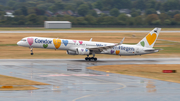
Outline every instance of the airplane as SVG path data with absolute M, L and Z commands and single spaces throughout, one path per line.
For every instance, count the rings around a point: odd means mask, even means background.
M 154 49 L 153 47 L 156 41 L 161 30 L 161 28 L 154 28 L 151 32 L 146 35 L 140 42 L 134 45 L 123 44 L 123 42 L 125 38 L 123 38 L 121 42 L 116 44 L 113 43 L 97 42 L 92 41 L 92 37 L 89 41 L 73 40 L 65 39 L 53 38 L 35 37 L 26 37 L 19 41 L 17 43 L 18 46 L 29 47 L 31 50 L 31 55 L 33 55 L 33 48 L 56 49 L 54 50 L 66 50 L 68 55 L 86 55 L 88 56 L 84 59 L 87 61 L 97 61 L 97 59 L 95 56 L 95 54 L 109 54 L 114 55 L 125 56 L 140 55 L 154 53 L 159 52 L 160 49 Z M 93 57 L 89 57 L 89 55 L 93 55 Z

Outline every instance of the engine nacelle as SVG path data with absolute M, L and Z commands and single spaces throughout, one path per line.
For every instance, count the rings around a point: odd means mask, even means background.
M 82 48 L 78 48 L 77 51 L 78 54 L 81 55 L 89 55 L 90 53 L 89 49 Z
M 67 50 L 67 54 L 70 55 L 78 55 L 76 51 Z

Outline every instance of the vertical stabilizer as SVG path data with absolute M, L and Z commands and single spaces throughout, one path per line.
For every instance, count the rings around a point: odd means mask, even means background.
M 152 48 L 154 45 L 156 41 L 161 30 L 161 28 L 155 28 L 149 33 L 148 34 L 148 35 L 141 40 L 137 45 L 138 46 L 146 47 L 147 48 Z

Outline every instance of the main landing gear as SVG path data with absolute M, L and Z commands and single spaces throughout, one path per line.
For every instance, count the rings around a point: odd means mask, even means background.
M 29 48 L 31 49 L 31 55 L 33 55 L 33 48 Z
M 96 59 L 93 54 L 93 57 L 89 57 L 89 55 L 86 55 L 88 56 L 84 59 L 87 61 L 97 61 L 97 57 Z

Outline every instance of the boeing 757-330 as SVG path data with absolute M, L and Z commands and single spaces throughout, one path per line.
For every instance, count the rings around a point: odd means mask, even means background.
M 31 50 L 31 55 L 33 55 L 33 48 L 55 49 L 60 50 L 66 50 L 68 55 L 86 55 L 88 56 L 84 59 L 87 61 L 97 61 L 97 59 L 95 56 L 95 54 L 107 54 L 124 56 L 141 55 L 146 54 L 155 53 L 159 51 L 159 49 L 154 49 L 153 47 L 157 39 L 160 32 L 161 28 L 154 28 L 151 32 L 146 35 L 140 42 L 134 45 L 131 45 L 123 44 L 123 42 L 125 38 L 123 38 L 121 42 L 116 44 L 113 43 L 97 42 L 92 41 L 92 37 L 90 40 L 91 41 L 72 40 L 66 39 L 53 38 L 35 37 L 26 37 L 21 40 L 22 41 L 17 42 L 17 45 L 25 47 L 29 47 Z M 89 57 L 89 55 L 93 55 L 93 57 Z

